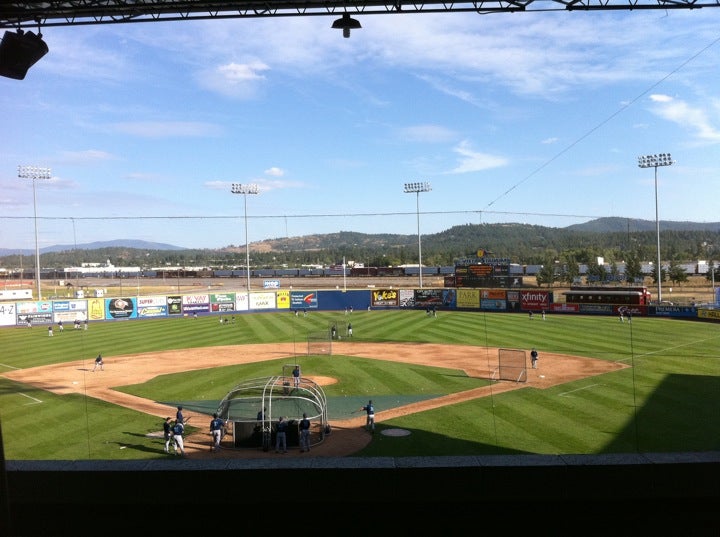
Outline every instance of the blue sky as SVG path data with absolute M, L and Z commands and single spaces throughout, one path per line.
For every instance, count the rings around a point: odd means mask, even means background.
M 516 222 L 562 227 L 600 217 L 655 219 L 654 170 L 637 167 L 638 155 L 670 152 L 676 164 L 657 169 L 660 220 L 719 222 L 720 168 L 720 9 L 492 14 L 440 14 L 355 16 L 363 25 L 347 39 L 330 27 L 335 17 L 293 17 L 54 27 L 42 30 L 51 51 L 30 69 L 24 81 L 0 78 L 3 135 L 0 150 L 0 248 L 34 248 L 32 180 L 17 178 L 18 164 L 50 167 L 53 179 L 36 182 L 39 247 L 117 239 L 139 239 L 193 248 L 214 248 L 245 243 L 244 196 L 231 194 L 231 183 L 258 184 L 260 194 L 247 196 L 249 241 L 345 231 L 416 234 L 418 201 L 421 233 L 434 233 L 462 224 Z M 419 195 L 403 193 L 405 182 L 429 181 L 433 190 Z

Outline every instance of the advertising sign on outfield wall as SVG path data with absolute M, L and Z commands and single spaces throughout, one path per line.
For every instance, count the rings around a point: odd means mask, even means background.
M 456 306 L 458 308 L 476 309 L 480 307 L 480 289 L 457 289 Z
M 106 305 L 106 319 L 124 319 L 137 318 L 136 299 L 134 298 L 115 298 L 111 299 L 107 299 L 105 303 Z
M 0 303 L 0 326 L 12 326 L 17 324 L 16 305 L 13 301 L 13 303 Z
M 374 307 L 399 307 L 399 294 L 397 290 L 391 289 L 381 290 L 371 290 L 371 305 Z
M 528 291 L 520 290 L 520 303 L 521 309 L 526 311 L 531 310 L 539 311 L 542 310 L 549 310 L 553 297 L 552 292 L 539 290 Z
M 442 289 L 420 289 L 415 291 L 415 306 L 419 308 L 437 307 L 442 304 Z
M 251 310 L 256 310 L 275 309 L 276 302 L 275 299 L 275 292 L 259 292 L 261 293 L 251 292 L 250 295 L 250 301 L 249 305 Z
M 173 296 L 167 296 L 166 299 L 167 309 L 168 315 L 178 315 L 182 314 L 182 297 L 179 295 L 175 295 Z
M 243 292 L 241 293 L 236 293 L 236 311 L 249 311 L 249 297 L 247 292 Z
M 235 311 L 235 293 L 219 293 L 217 294 L 210 294 L 210 311 L 214 313 L 225 313 Z
M 399 289 L 399 307 L 404 308 L 413 308 L 415 305 L 415 291 L 407 289 Z
M 29 319 L 32 325 L 48 324 L 52 324 L 52 302 L 48 301 L 36 301 L 34 302 L 20 302 L 16 303 L 17 313 L 17 324 L 26 324 Z
M 480 306 L 482 310 L 495 311 L 502 311 L 507 310 L 507 300 L 485 299 L 481 299 Z
M 290 291 L 278 291 L 276 294 L 276 305 L 277 309 L 285 310 L 289 310 L 290 306 Z
M 63 323 L 70 322 L 77 320 L 83 321 L 87 319 L 87 300 L 59 300 L 53 302 L 53 318 L 54 322 L 63 321 Z
M 710 309 L 699 309 L 697 313 L 699 318 L 720 321 L 720 310 Z
M 443 289 L 442 292 L 442 306 L 445 308 L 456 308 L 456 302 L 457 294 L 455 289 Z
M 291 291 L 290 296 L 290 307 L 295 310 L 312 309 L 318 309 L 318 297 L 317 292 Z
M 92 321 L 103 320 L 105 319 L 105 300 L 101 298 L 96 298 L 94 299 L 88 299 L 87 302 L 88 319 Z
M 209 295 L 205 294 L 199 294 L 195 295 L 182 295 L 182 308 L 184 314 L 205 313 L 209 312 Z
M 137 297 L 137 311 L 139 317 L 154 317 L 167 316 L 167 299 L 164 295 L 161 296 Z

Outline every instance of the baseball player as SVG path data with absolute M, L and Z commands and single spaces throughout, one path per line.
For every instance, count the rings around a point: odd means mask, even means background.
M 211 452 L 220 449 L 220 444 L 222 437 L 222 431 L 225 424 L 224 420 L 219 417 L 217 413 L 213 413 L 213 418 L 210 423 L 210 430 L 212 437 L 212 443 L 210 449 Z
M 359 409 L 366 412 L 366 429 L 369 431 L 374 433 L 375 429 L 375 423 L 374 419 L 375 415 L 372 400 L 370 400 L 367 404 Z
M 166 418 L 163 424 L 164 442 L 165 440 L 164 449 L 164 453 L 169 453 L 169 449 L 172 438 L 172 428 L 171 417 L 166 417 Z
M 172 429 L 173 433 L 173 437 L 175 444 L 175 454 L 179 454 L 185 456 L 183 436 L 184 432 L 184 424 L 180 421 L 176 421 Z

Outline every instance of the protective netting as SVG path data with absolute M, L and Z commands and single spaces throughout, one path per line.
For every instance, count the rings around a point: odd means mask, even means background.
M 500 348 L 498 351 L 498 361 L 499 365 L 493 376 L 493 380 L 509 380 L 517 382 L 523 382 L 527 381 L 527 359 L 525 350 L 517 349 L 510 349 Z
M 330 329 L 328 331 L 308 333 L 307 338 L 307 353 L 309 356 L 316 355 L 332 355 L 332 342 Z

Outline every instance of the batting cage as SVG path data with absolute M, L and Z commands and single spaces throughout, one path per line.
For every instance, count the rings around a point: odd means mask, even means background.
M 527 359 L 525 350 L 517 349 L 510 349 L 500 348 L 498 351 L 498 367 L 493 373 L 492 380 L 509 380 L 517 382 L 527 382 Z
M 283 417 L 288 424 L 286 437 L 288 448 L 300 446 L 299 423 L 305 413 L 311 422 L 310 437 L 310 445 L 316 445 L 322 442 L 329 431 L 326 396 L 320 386 L 308 378 L 294 377 L 292 372 L 298 364 L 288 364 L 283 366 L 283 371 L 281 375 L 246 380 L 232 389 L 219 404 L 217 411 L 219 415 L 227 424 L 227 433 L 232 435 L 232 448 L 261 448 L 266 451 L 275 444 L 276 428 L 279 417 Z

